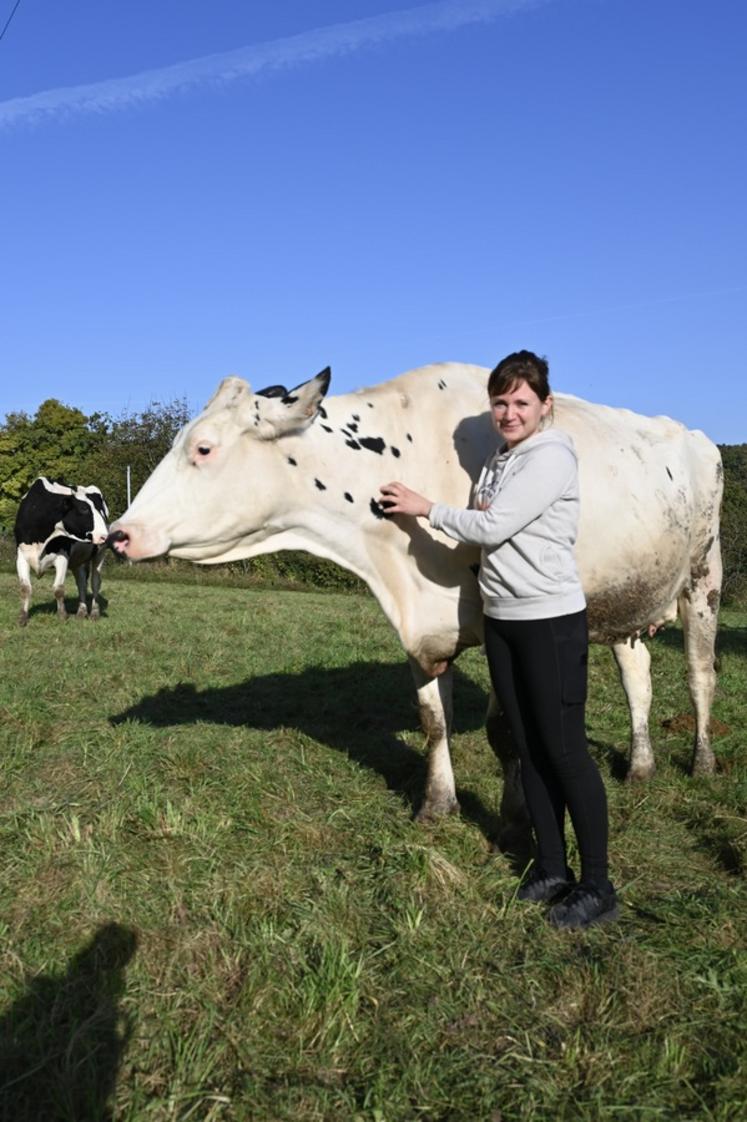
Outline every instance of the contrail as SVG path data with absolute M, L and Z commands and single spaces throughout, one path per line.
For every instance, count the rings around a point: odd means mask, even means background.
M 40 122 L 46 119 L 67 117 L 83 113 L 101 113 L 142 105 L 209 83 L 222 84 L 322 60 L 351 54 L 365 47 L 400 39 L 451 31 L 470 24 L 488 23 L 496 19 L 550 1 L 546 0 L 440 0 L 434 3 L 334 25 L 222 53 L 210 55 L 120 78 L 84 85 L 58 88 L 0 102 L 0 126 Z

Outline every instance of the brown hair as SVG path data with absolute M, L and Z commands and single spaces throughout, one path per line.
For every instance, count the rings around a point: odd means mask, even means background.
M 543 403 L 551 393 L 548 379 L 549 373 L 549 365 L 546 359 L 538 356 L 530 351 L 522 350 L 510 354 L 503 358 L 492 371 L 488 380 L 488 394 L 491 398 L 511 391 L 519 382 L 525 382 Z

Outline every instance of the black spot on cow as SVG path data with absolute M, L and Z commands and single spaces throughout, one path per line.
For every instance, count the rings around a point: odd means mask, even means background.
M 441 390 L 447 388 L 447 384 L 443 380 L 439 380 L 438 384 L 438 388 Z
M 354 439 L 350 439 L 345 442 L 347 446 L 355 450 L 360 450 L 361 445 Z
M 392 504 L 390 503 L 381 503 L 373 497 L 370 502 L 370 508 L 373 515 L 378 519 L 389 519 L 393 517 L 386 508 Z
M 356 414 L 353 414 L 352 417 L 355 422 L 360 422 L 360 416 Z
M 331 433 L 334 431 L 330 426 L 323 424 L 321 426 L 326 432 Z
M 298 396 L 291 394 L 286 394 L 282 399 L 282 404 L 287 406 L 296 403 L 298 400 Z
M 358 424 L 355 422 L 349 422 L 347 428 L 352 432 L 357 433 L 358 429 Z
M 349 502 L 353 504 L 354 500 L 352 496 L 349 492 L 345 492 L 344 495 L 345 499 Z
M 316 477 L 314 481 L 316 487 L 321 491 L 323 491 L 327 489 L 325 484 L 324 484 Z
M 407 433 L 406 435 L 406 439 L 411 443 L 413 443 L 413 439 L 410 433 Z
M 477 577 L 479 576 L 480 566 L 479 561 L 470 565 L 469 567 L 474 576 Z
M 282 385 L 273 385 L 257 391 L 257 395 L 269 398 L 284 398 L 287 396 L 288 392 L 287 388 Z M 255 409 L 258 409 L 258 404 L 255 400 Z
M 105 521 L 108 519 L 108 511 L 102 495 L 99 493 L 89 492 L 88 497 L 94 506 L 99 512 Z
M 399 449 L 395 446 L 391 446 L 391 450 L 392 454 L 395 458 L 399 458 L 401 454 Z
M 48 554 L 63 554 L 70 559 L 71 552 L 75 539 L 64 535 L 54 537 L 47 541 L 42 551 L 40 556 L 43 557 Z M 91 541 L 91 535 L 87 534 L 87 540 Z
M 379 437 L 361 437 L 360 442 L 361 446 L 367 450 L 374 452 L 380 455 L 382 454 L 386 446 L 384 440 Z
M 668 467 L 667 465 L 666 470 L 667 474 L 672 481 L 673 481 L 673 477 L 672 473 Z
M 369 402 L 366 403 L 368 407 L 369 408 L 373 409 L 374 407 L 373 403 Z
M 319 405 L 318 407 L 318 411 L 319 415 L 325 419 L 327 419 L 327 415 L 326 411 L 323 406 Z
M 287 462 L 292 466 L 297 466 L 297 462 L 293 457 L 289 456 L 287 458 Z

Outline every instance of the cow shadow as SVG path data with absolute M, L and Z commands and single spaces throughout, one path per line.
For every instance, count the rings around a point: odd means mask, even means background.
M 8 1122 L 114 1122 L 113 1099 L 119 1067 L 131 1033 L 130 1025 L 119 1005 L 125 986 L 125 968 L 135 952 L 137 939 L 133 931 L 114 922 L 101 927 L 86 946 L 71 961 L 65 973 L 44 975 L 30 980 L 26 991 L 0 1018 L 0 1120 Z
M 363 661 L 339 668 L 311 667 L 299 673 L 275 673 L 255 677 L 237 685 L 200 690 L 192 683 L 180 683 L 147 696 L 127 710 L 108 719 L 115 725 L 133 720 L 159 727 L 205 722 L 271 731 L 280 727 L 293 728 L 382 776 L 386 784 L 416 813 L 422 804 L 427 772 L 426 755 L 405 743 L 397 733 L 421 729 L 411 675 L 406 665 Z M 483 689 L 455 667 L 454 672 L 454 730 L 461 733 L 483 728 L 488 699 Z M 486 807 L 476 792 L 458 787 L 457 792 L 463 816 L 477 826 L 491 842 L 500 835 L 498 814 Z

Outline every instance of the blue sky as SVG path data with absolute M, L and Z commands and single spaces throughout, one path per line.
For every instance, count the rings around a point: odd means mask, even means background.
M 225 374 L 242 374 L 257 388 L 277 381 L 292 386 L 331 364 L 334 393 L 376 383 L 418 365 L 447 359 L 492 365 L 508 352 L 525 346 L 548 356 L 554 388 L 645 413 L 667 413 L 725 443 L 747 442 L 747 394 L 742 387 L 747 349 L 746 76 L 747 7 L 739 0 L 467 0 L 402 4 L 396 0 L 77 0 L 22 0 L 0 44 L 0 193 L 3 231 L 0 264 L 0 416 L 19 408 L 32 413 L 50 395 L 89 412 L 135 410 L 183 396 L 196 411 Z M 16 1 L 0 0 L 0 30 Z

